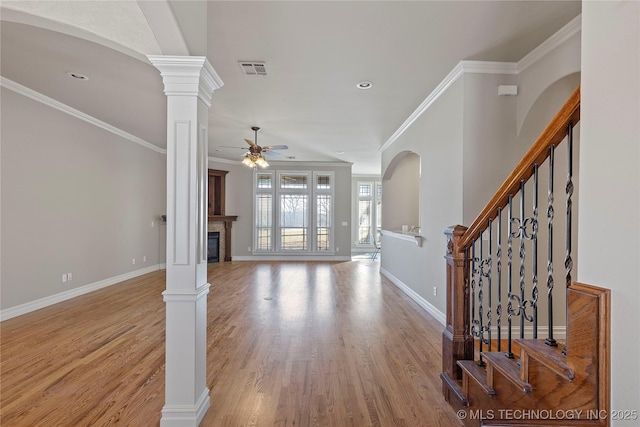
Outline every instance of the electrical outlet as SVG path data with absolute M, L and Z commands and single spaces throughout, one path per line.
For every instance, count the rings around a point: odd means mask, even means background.
M 249 246 L 247 250 L 249 252 L 251 252 L 251 247 Z
M 67 281 L 70 281 L 68 282 L 72 281 L 72 273 L 68 273 L 67 276 Z
M 146 262 L 146 256 L 143 256 L 143 260 L 142 258 L 143 262 Z
M 132 265 L 135 265 L 136 264 L 136 260 L 134 257 L 132 260 Z
M 151 223 L 151 227 L 154 227 L 155 223 L 153 220 Z
M 433 289 L 433 295 L 436 296 L 437 296 L 437 287 L 434 286 Z
M 67 282 L 67 274 L 62 274 L 62 282 L 65 283 Z
M 337 246 L 335 250 L 337 251 L 335 252 L 338 252 L 340 251 L 340 248 L 338 247 Z

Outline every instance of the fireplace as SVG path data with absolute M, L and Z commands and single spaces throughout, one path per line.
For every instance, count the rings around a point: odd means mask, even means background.
M 207 259 L 207 263 L 214 263 L 220 261 L 219 251 L 220 243 L 220 232 L 215 231 L 211 232 L 212 231 L 208 232 Z
M 226 176 L 229 172 L 224 170 L 208 169 L 208 229 L 210 237 L 212 232 L 218 232 L 218 241 L 215 261 L 212 261 L 210 257 L 208 262 L 227 262 L 232 261 L 231 252 L 231 233 L 232 223 L 237 220 L 237 216 L 225 215 Z M 211 240 L 209 240 L 209 246 L 211 246 Z M 210 253 L 213 249 L 209 249 Z

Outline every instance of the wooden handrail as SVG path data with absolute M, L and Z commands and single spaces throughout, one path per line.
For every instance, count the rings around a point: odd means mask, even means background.
M 522 181 L 528 180 L 533 174 L 533 166 L 542 164 L 548 157 L 551 146 L 556 146 L 565 138 L 569 124 L 576 125 L 580 118 L 580 86 L 574 92 L 569 98 L 517 165 L 513 171 L 503 183 L 487 205 L 469 227 L 462 237 L 460 243 L 461 248 L 468 248 L 474 240 L 478 238 L 481 232 L 488 227 L 488 222 L 498 217 L 498 210 L 507 206 L 510 195 L 516 194 Z

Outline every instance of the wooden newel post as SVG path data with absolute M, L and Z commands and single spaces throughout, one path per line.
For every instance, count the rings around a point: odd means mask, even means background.
M 469 297 L 465 278 L 467 261 L 464 249 L 460 247 L 460 241 L 468 227 L 457 225 L 445 229 L 444 233 L 447 239 L 446 262 L 446 327 L 443 333 L 443 345 L 442 349 L 443 365 L 443 375 L 447 376 L 452 380 L 459 380 L 463 377 L 461 370 L 457 365 L 458 360 L 473 359 L 473 340 L 469 332 Z

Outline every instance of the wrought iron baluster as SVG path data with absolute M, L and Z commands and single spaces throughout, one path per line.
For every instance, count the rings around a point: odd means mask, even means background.
M 537 162 L 534 166 L 534 178 L 533 185 L 534 183 L 533 196 L 533 213 L 532 252 L 532 298 L 533 322 L 533 338 L 538 339 L 538 324 L 537 313 L 538 291 L 538 243 L 537 234 L 538 212 L 538 166 Z
M 471 286 L 470 284 L 471 292 L 471 333 L 472 337 L 476 337 L 478 333 L 477 332 L 476 306 L 476 283 L 475 276 L 476 272 L 475 241 L 472 241 L 471 248 L 471 257 L 470 261 L 471 267 L 470 275 L 471 279 L 470 278 Z
M 501 325 L 502 303 L 502 288 L 501 286 L 502 280 L 501 276 L 502 270 L 502 210 L 501 207 L 498 211 L 497 242 L 497 250 L 496 254 L 497 264 L 497 306 L 496 310 L 497 318 L 497 351 L 501 353 Z
M 513 196 L 509 194 L 508 211 L 508 230 L 507 253 L 507 283 L 508 287 L 507 298 L 507 310 L 508 330 L 507 351 L 505 355 L 507 357 L 513 359 L 514 355 L 512 351 L 512 316 L 514 313 L 512 305 L 512 263 L 513 251 L 512 247 L 513 233 L 512 229 L 513 215 Z
M 573 160 L 573 127 L 571 123 L 567 127 L 567 154 L 568 159 L 567 164 L 566 202 L 566 239 L 565 268 L 566 275 L 565 280 L 566 287 L 570 287 L 572 280 L 571 274 L 573 266 L 573 263 L 571 255 L 572 251 L 572 235 L 571 231 L 572 225 L 572 198 L 574 187 L 572 179 Z M 567 355 L 567 347 L 566 344 L 563 350 L 563 354 Z
M 525 225 L 525 183 L 523 179 L 520 183 L 520 228 L 519 232 L 520 242 L 519 253 L 520 263 L 519 276 L 520 298 L 519 303 L 520 325 L 520 339 L 524 338 L 525 312 L 525 256 L 526 258 L 524 229 Z
M 469 301 L 470 295 L 470 265 L 469 250 L 468 246 L 465 250 L 464 277 L 465 277 L 464 302 L 464 307 L 469 308 L 471 305 Z M 469 334 L 471 334 L 471 326 L 468 315 L 464 317 L 464 337 L 466 343 L 469 339 Z M 465 345 L 465 360 L 474 360 L 473 353 L 474 349 L 472 345 L 471 347 L 472 354 L 467 354 L 467 349 Z
M 553 336 L 553 290 L 554 286 L 553 271 L 553 229 L 554 209 L 553 205 L 554 201 L 554 157 L 555 147 L 552 145 L 549 152 L 549 172 L 548 195 L 547 217 L 548 223 L 548 251 L 547 274 L 547 288 L 548 310 L 548 336 L 544 343 L 550 346 L 557 347 L 558 345 Z
M 479 310 L 479 346 L 480 356 L 478 364 L 481 366 L 484 366 L 484 362 L 482 358 L 483 347 L 484 343 L 484 334 L 485 328 L 483 322 L 484 318 L 483 303 L 483 279 L 484 275 L 483 273 L 484 269 L 483 248 L 483 232 L 481 232 L 479 238 L 479 243 L 478 274 L 478 290 Z
M 572 179 L 573 138 L 572 131 L 572 125 L 570 124 L 567 129 L 568 137 L 567 145 L 568 155 L 567 173 L 566 196 L 566 249 L 565 260 L 566 282 L 566 286 L 569 287 L 571 283 L 571 275 L 573 264 L 571 254 L 572 248 L 572 244 L 571 240 L 572 236 L 571 230 L 572 226 L 572 198 L 574 187 Z
M 489 236 L 488 241 L 488 248 L 487 269 L 486 275 L 487 279 L 488 298 L 487 317 L 487 321 L 486 330 L 488 338 L 486 343 L 488 346 L 489 351 L 491 351 L 491 337 L 492 303 L 492 222 L 493 221 L 489 220 L 488 227 L 488 232 Z

